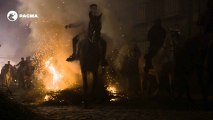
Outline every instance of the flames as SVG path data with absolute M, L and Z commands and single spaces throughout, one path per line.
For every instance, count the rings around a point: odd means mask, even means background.
M 44 100 L 44 101 L 48 101 L 53 99 L 53 97 L 49 95 L 45 95 Z
M 47 92 L 52 91 L 57 91 L 75 87 L 80 85 L 81 83 L 81 74 L 80 67 L 78 62 L 73 62 L 71 63 L 66 61 L 66 59 L 71 53 L 70 49 L 71 47 L 68 38 L 64 37 L 65 35 L 61 33 L 62 34 L 46 34 L 44 39 L 43 37 L 42 39 L 37 46 L 36 50 L 33 54 L 33 56 L 35 60 L 35 67 L 36 71 L 35 75 L 38 82 L 37 88 L 38 87 L 40 87 L 43 91 Z
M 118 91 L 117 87 L 114 85 L 110 85 L 107 87 L 107 91 L 111 93 L 112 94 L 116 94 Z
M 52 81 L 50 85 L 50 86 L 47 87 L 48 91 L 50 89 L 55 90 L 59 90 L 60 89 L 58 85 L 58 83 L 62 80 L 63 76 L 63 73 L 61 73 L 58 71 L 57 70 L 51 61 L 52 61 L 53 58 L 51 57 L 50 59 L 45 62 L 45 66 L 50 74 L 52 75 Z

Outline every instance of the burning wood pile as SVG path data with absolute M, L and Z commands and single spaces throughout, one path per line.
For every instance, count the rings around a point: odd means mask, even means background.
M 47 92 L 44 98 L 44 100 L 43 104 L 46 105 L 80 105 L 82 101 L 82 96 L 83 98 L 82 92 L 80 88 L 76 88 L 74 89 L 69 89 L 57 91 L 53 91 Z

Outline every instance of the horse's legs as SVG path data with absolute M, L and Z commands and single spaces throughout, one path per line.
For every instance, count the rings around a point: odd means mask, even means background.
M 186 95 L 188 100 L 193 107 L 195 104 L 191 96 L 190 91 L 190 83 L 189 82 L 191 77 L 190 73 L 187 72 L 187 73 L 184 80 L 185 81 L 185 85 Z
M 96 71 L 94 71 L 92 72 L 93 76 L 93 82 L 92 93 L 94 96 L 96 89 L 97 91 L 97 87 L 98 77 L 98 72 Z
M 143 77 L 142 86 L 142 92 L 146 97 L 147 90 L 147 86 L 148 88 L 147 84 L 148 80 L 147 82 L 148 77 L 148 73 L 145 72 Z
M 169 73 L 169 93 L 172 98 L 174 94 L 173 91 L 173 84 L 174 76 L 172 72 L 170 75 Z
M 87 73 L 86 72 L 82 72 L 83 80 L 83 93 L 84 107 L 87 108 L 88 106 L 88 94 L 87 91 L 88 93 L 88 88 L 87 77 Z
M 176 83 L 175 82 L 177 89 L 177 93 L 176 100 L 178 100 L 182 98 L 184 93 L 186 93 L 186 86 L 185 88 L 186 84 L 187 80 L 186 82 L 186 76 L 184 72 L 180 72 L 179 74 L 179 71 L 176 71 L 175 75 Z
M 197 70 L 197 75 L 200 87 L 201 87 L 201 91 L 203 98 L 204 105 L 205 104 L 209 103 L 206 101 L 208 101 L 207 98 L 208 94 L 207 96 L 208 93 L 206 92 L 208 91 L 206 85 L 205 86 L 204 74 L 203 67 L 198 67 Z
M 208 76 L 207 80 L 203 86 L 203 94 L 202 92 L 203 96 L 204 104 L 207 109 L 209 106 L 209 99 L 208 101 L 209 96 L 209 92 L 213 82 L 213 75 L 212 77 L 213 72 L 212 71 L 208 71 L 208 73 L 207 78 Z
M 157 87 L 153 94 L 153 96 L 157 96 L 159 94 L 160 86 L 160 82 L 159 73 L 157 71 L 156 77 L 156 81 Z

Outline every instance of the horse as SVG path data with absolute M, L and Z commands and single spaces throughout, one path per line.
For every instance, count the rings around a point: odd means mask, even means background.
M 133 97 L 138 96 L 141 92 L 140 72 L 139 67 L 139 61 L 141 54 L 140 50 L 137 45 L 136 43 L 129 43 L 124 45 L 119 49 L 114 51 L 113 55 L 110 58 L 111 62 L 111 66 L 110 66 L 113 72 L 116 75 L 111 75 L 118 80 L 119 86 L 120 87 L 119 89 L 127 93 L 128 93 L 129 97 Z
M 168 91 L 170 96 L 172 97 L 173 95 L 173 87 L 174 75 L 175 57 L 175 52 L 179 45 L 180 44 L 179 41 L 176 36 L 175 36 L 173 31 L 169 31 L 169 33 L 166 38 L 163 44 L 163 45 L 158 52 L 153 58 L 152 64 L 153 62 L 153 67 L 148 73 L 144 73 L 143 82 L 143 90 L 147 92 L 152 96 L 156 96 L 159 94 L 162 83 L 161 75 L 164 75 L 163 79 L 167 79 L 166 83 L 168 83 Z M 154 75 L 156 77 L 151 77 Z M 144 91 L 143 93 L 145 93 Z
M 103 38 L 96 37 L 94 34 L 91 40 L 87 37 L 80 41 L 79 46 L 79 50 L 78 54 L 80 62 L 80 66 L 83 80 L 83 89 L 84 105 L 85 109 L 88 105 L 88 86 L 87 73 L 90 72 L 91 72 L 93 76 L 93 80 L 92 93 L 94 93 L 97 86 L 98 78 L 98 69 L 100 65 L 101 57 L 100 40 Z
M 175 77 L 177 82 L 179 83 L 177 86 L 177 91 L 178 95 L 177 98 L 180 98 L 185 92 L 190 103 L 194 104 L 194 102 L 191 96 L 190 87 L 190 80 L 195 78 L 192 77 L 197 77 L 198 82 L 201 89 L 201 93 L 203 98 L 203 100 L 205 107 L 208 107 L 208 102 L 209 90 L 212 84 L 213 79 L 212 78 L 212 69 L 213 65 L 212 64 L 213 45 L 212 40 L 212 35 L 211 38 L 207 38 L 211 41 L 207 42 L 203 36 L 204 35 L 201 35 L 190 38 L 186 43 L 181 49 L 177 50 L 176 57 Z

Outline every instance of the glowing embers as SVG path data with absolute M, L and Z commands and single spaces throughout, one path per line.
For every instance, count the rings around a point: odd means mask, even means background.
M 118 86 L 114 84 L 109 84 L 106 89 L 109 93 L 110 97 L 110 102 L 118 102 L 120 99 L 120 91 L 118 90 Z
M 118 90 L 116 86 L 114 85 L 110 85 L 107 87 L 107 91 L 111 94 L 115 94 L 118 93 Z
M 58 71 L 52 62 L 53 60 L 52 56 L 51 58 L 48 59 L 45 63 L 45 67 L 46 67 L 48 72 L 50 73 L 52 80 L 53 81 L 49 84 L 48 84 L 46 88 L 49 90 L 55 90 L 53 91 L 60 90 L 59 85 L 60 80 L 62 80 L 63 76 L 63 74 Z
M 49 101 L 55 99 L 50 95 L 45 95 L 44 100 L 45 101 Z

